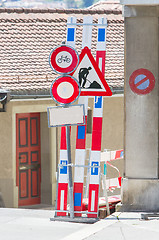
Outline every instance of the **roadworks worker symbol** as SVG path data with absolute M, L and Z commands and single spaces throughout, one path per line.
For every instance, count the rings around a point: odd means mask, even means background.
M 105 80 L 103 75 L 99 68 L 90 51 L 88 47 L 85 47 L 82 51 L 79 57 L 80 60 L 79 61 L 78 67 L 76 69 L 72 74 L 74 78 L 76 78 L 79 82 L 80 87 L 81 85 L 81 96 L 110 96 L 113 94 L 112 93 L 108 85 Z
M 80 68 L 79 73 L 79 83 L 81 87 L 82 88 L 93 89 L 91 88 L 96 89 L 102 89 L 101 82 L 100 84 L 96 81 L 91 82 L 91 79 L 89 80 L 90 77 L 88 76 L 90 71 L 92 68 L 93 67 L 89 67 L 87 68 Z

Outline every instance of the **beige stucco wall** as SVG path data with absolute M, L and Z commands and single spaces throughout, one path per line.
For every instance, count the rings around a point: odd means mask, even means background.
M 2 193 L 4 200 L 6 206 L 12 206 L 14 201 L 14 193 L 13 195 L 14 188 L 14 184 L 15 186 L 13 179 L 14 178 L 13 174 L 13 170 L 12 153 L 12 116 L 9 112 L 5 113 L 2 112 L 0 118 L 0 150 L 1 148 L 0 155 L 0 190 Z M 9 109 L 10 112 L 10 106 L 8 109 Z
M 56 173 L 56 128 L 48 129 L 47 124 L 47 116 L 46 112 L 48 106 L 53 106 L 54 104 L 53 100 L 49 99 L 35 99 L 33 100 L 11 100 L 7 105 L 7 112 L 0 112 L 0 144 L 1 148 L 0 155 L 0 191 L 2 194 L 6 207 L 18 207 L 18 188 L 16 185 L 16 113 L 39 112 L 41 113 L 41 155 L 42 171 L 41 194 L 41 199 L 42 203 L 54 204 L 55 199 Z M 52 195 L 52 188 L 54 193 Z
M 123 149 L 123 145 L 124 129 L 124 100 L 123 95 L 115 95 L 111 97 L 105 97 L 104 100 L 103 118 L 103 122 L 102 145 L 102 150 L 106 149 L 115 150 L 119 149 Z

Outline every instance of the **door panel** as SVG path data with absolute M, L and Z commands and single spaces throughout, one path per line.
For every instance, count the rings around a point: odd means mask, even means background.
M 31 117 L 30 120 L 30 133 L 31 143 L 30 141 L 31 146 L 38 146 L 38 141 L 39 137 L 38 134 L 39 136 L 38 131 L 38 119 L 36 118 Z
M 41 183 L 40 184 L 41 178 L 41 166 L 40 143 L 40 113 L 28 113 L 26 114 L 17 114 L 16 119 L 16 159 L 17 157 L 16 163 L 17 179 L 16 183 L 19 188 L 19 206 L 25 205 L 40 204 L 40 197 L 41 191 L 40 187 Z
M 20 118 L 22 119 L 18 119 L 19 129 L 19 140 L 18 138 L 19 142 L 19 147 L 27 147 L 28 145 L 28 119 L 26 118 Z
M 28 192 L 29 194 L 28 183 L 28 171 L 26 170 L 21 170 L 19 174 L 19 183 L 20 187 L 19 190 L 19 198 L 20 200 L 25 199 L 29 197 Z
M 38 177 L 39 175 L 38 170 L 31 170 L 31 196 L 34 197 L 38 197 L 39 193 L 39 186 L 38 185 L 39 181 Z

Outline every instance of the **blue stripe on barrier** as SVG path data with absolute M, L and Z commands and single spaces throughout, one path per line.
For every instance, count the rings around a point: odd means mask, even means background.
M 97 97 L 96 95 L 95 100 L 95 108 L 102 108 L 102 96 L 98 97 L 100 96 Z
M 121 150 L 120 157 L 122 158 L 124 154 L 123 150 L 122 152 Z
M 105 42 L 105 29 L 101 28 L 99 28 L 98 31 L 98 42 Z
M 81 206 L 81 202 L 82 194 L 80 193 L 74 193 L 74 206 Z
M 78 139 L 85 139 L 85 126 L 78 126 L 78 137 L 77 135 Z
M 73 28 L 68 28 L 67 35 L 67 41 L 74 41 L 75 33 L 75 29 Z

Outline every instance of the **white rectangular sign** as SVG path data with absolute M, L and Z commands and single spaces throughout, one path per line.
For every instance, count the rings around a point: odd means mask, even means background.
M 48 116 L 48 126 L 51 127 L 63 126 L 76 125 L 81 125 L 85 124 L 85 119 L 84 106 L 83 104 L 79 104 L 77 105 L 62 106 L 54 107 L 49 107 L 47 108 Z

